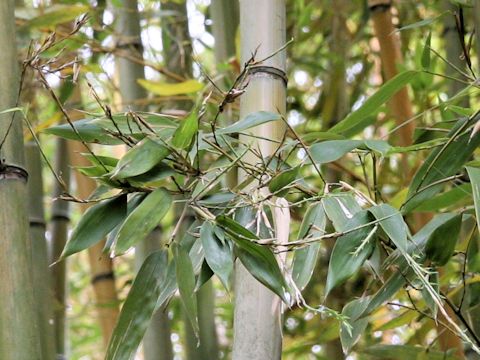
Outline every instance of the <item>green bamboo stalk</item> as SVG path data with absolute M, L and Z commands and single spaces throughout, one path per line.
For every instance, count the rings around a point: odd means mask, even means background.
M 34 299 L 30 263 L 30 252 L 27 209 L 27 172 L 23 169 L 24 163 L 23 135 L 21 119 L 12 113 L 0 114 L 0 202 L 2 206 L 0 213 L 1 244 L 0 261 L 0 358 L 5 360 L 22 359 L 40 359 L 40 341 L 34 307 Z M 19 86 L 15 32 L 14 1 L 10 0 L 0 1 L 0 45 L 2 52 L 0 59 L 0 85 L 1 89 L 0 104 L 0 109 L 5 110 L 16 106 Z
M 145 360 L 169 360 L 173 359 L 173 353 L 171 339 L 170 320 L 164 306 L 155 313 L 143 339 L 143 351 Z M 132 57 L 143 59 L 143 45 L 141 39 L 140 17 L 137 0 L 123 0 L 121 8 L 118 13 L 118 44 Z M 146 98 L 148 93 L 138 84 L 137 79 L 144 79 L 144 68 L 141 64 L 132 62 L 119 56 L 117 60 L 119 76 L 119 84 L 120 92 L 125 109 L 141 110 L 141 107 L 136 106 L 135 102 Z M 160 249 L 162 233 L 161 229 L 157 228 L 142 242 L 136 248 L 136 257 L 137 269 L 139 269 L 145 258 L 153 251 Z
M 461 70 L 465 72 L 467 71 L 466 62 L 463 56 L 463 50 L 457 28 L 454 14 L 458 12 L 458 6 L 447 0 L 443 0 L 443 5 L 444 9 L 451 12 L 443 17 L 443 36 L 445 47 L 446 60 L 449 64 L 445 64 L 445 74 L 448 76 L 459 79 L 461 81 L 450 81 L 447 91 L 448 96 L 452 97 L 465 88 L 465 84 L 461 82 L 467 79 L 453 67 L 449 65 L 450 64 Z M 457 104 L 464 107 L 469 107 L 469 97 L 463 97 Z
M 219 63 L 225 62 L 230 58 L 235 55 L 235 35 L 238 27 L 239 15 L 238 2 L 229 0 L 212 0 L 210 7 L 212 20 L 213 20 L 212 27 L 212 32 L 215 39 L 215 44 L 214 51 L 216 62 Z
M 28 190 L 29 204 L 29 217 L 32 257 L 33 283 L 34 296 L 37 302 L 36 310 L 41 344 L 41 351 L 42 359 L 53 359 L 55 356 L 55 343 L 53 335 L 54 327 L 52 304 L 53 300 L 51 284 L 51 277 L 49 265 L 47 242 L 45 236 L 46 226 L 44 214 L 42 168 L 40 154 L 37 144 L 33 142 L 28 142 L 25 147 L 26 163 L 29 174 Z
M 281 326 L 280 299 L 251 276 L 238 260 L 235 266 L 235 301 L 233 360 L 280 359 L 282 343 Z M 257 48 L 256 59 L 258 60 L 272 55 L 285 45 L 285 0 L 265 0 L 260 2 L 253 0 L 240 0 L 240 20 L 242 64 L 248 61 Z M 286 99 L 286 88 L 284 80 L 280 77 L 264 72 L 258 72 L 250 76 L 248 86 L 240 101 L 240 119 L 250 113 L 263 110 L 277 112 L 285 115 Z M 281 139 L 284 132 L 283 122 L 272 122 L 257 127 L 252 130 L 259 138 Z M 261 64 L 272 67 L 284 72 L 286 60 L 285 51 L 281 51 Z M 275 150 L 275 144 L 269 141 L 256 139 L 252 147 L 259 150 L 264 158 L 272 154 Z M 243 137 L 244 142 L 252 142 L 251 138 Z M 239 179 L 244 179 L 246 175 L 240 172 Z M 257 162 L 257 158 L 251 158 L 246 161 Z
M 67 259 L 55 264 L 52 268 L 54 303 L 54 320 L 55 328 L 54 332 L 55 342 L 56 359 L 67 359 L 67 330 L 66 307 L 67 289 L 66 272 L 68 259 Z M 53 261 L 59 258 L 67 241 L 68 235 L 68 228 L 70 220 L 69 215 L 69 202 L 58 199 L 53 202 L 51 210 L 52 257 Z M 55 170 L 62 178 L 67 187 L 70 182 L 70 175 L 68 149 L 67 141 L 60 138 L 56 140 L 55 161 Z M 55 183 L 53 193 L 54 200 L 64 192 L 64 190 L 59 183 Z
M 480 0 L 474 0 L 474 6 L 473 15 L 474 19 L 475 37 L 475 48 L 477 59 L 477 69 L 480 69 Z

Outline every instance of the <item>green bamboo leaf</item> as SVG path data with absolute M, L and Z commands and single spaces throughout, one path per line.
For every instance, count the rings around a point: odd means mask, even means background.
M 250 128 L 264 124 L 272 121 L 281 120 L 281 115 L 277 113 L 268 112 L 264 111 L 258 111 L 260 112 L 255 112 L 248 115 L 243 119 L 225 128 L 217 130 L 216 134 L 220 135 L 223 134 L 229 134 L 241 132 Z
M 298 289 L 303 290 L 309 282 L 313 274 L 317 261 L 318 254 L 320 247 L 320 242 L 316 242 L 309 245 L 306 248 L 302 248 L 295 251 L 294 256 L 292 272 L 292 277 L 298 288 Z M 326 224 L 326 216 L 321 203 L 311 204 L 306 213 L 299 230 L 298 239 L 313 238 L 323 235 Z
M 146 196 L 143 200 L 128 216 L 119 229 L 115 239 L 114 250 L 116 254 L 121 254 L 127 251 L 132 246 L 139 241 L 147 237 L 150 233 L 159 223 L 163 217 L 167 214 L 172 202 L 171 195 L 164 188 L 160 188 Z
M 198 119 L 196 113 L 197 112 L 193 112 L 188 115 L 186 119 L 184 119 L 178 128 L 174 133 L 172 141 L 172 145 L 180 149 L 187 149 L 193 141 L 194 136 L 197 132 L 198 128 Z
M 361 211 L 362 209 L 355 199 L 354 195 L 351 193 L 339 193 L 337 194 L 328 194 L 323 198 L 321 202 L 328 217 L 333 224 L 334 228 L 338 231 L 343 231 L 347 229 L 349 220 L 357 213 Z
M 395 317 L 389 321 L 383 324 L 375 329 L 377 331 L 385 331 L 395 329 L 402 326 L 407 325 L 408 325 L 414 321 L 420 316 L 417 312 L 409 310 L 405 310 L 405 311 Z
M 375 358 L 382 359 L 400 360 L 411 359 L 416 359 L 419 354 L 427 350 L 419 346 L 407 345 L 386 345 L 378 344 L 365 348 L 362 352 Z M 445 352 L 436 351 L 430 349 L 428 353 L 428 360 L 458 360 L 458 358 Z
M 164 146 L 159 144 L 148 137 L 146 137 L 129 150 L 120 160 L 113 171 L 111 177 L 113 179 L 123 179 L 143 174 L 150 170 L 168 155 L 171 152 Z
M 468 166 L 470 167 L 466 167 L 470 180 L 472 187 L 473 192 L 473 196 L 475 207 L 476 218 L 478 226 L 479 232 L 480 230 L 480 169 L 478 168 L 472 167 Z
M 423 49 L 421 61 L 421 64 L 424 70 L 428 70 L 430 69 L 431 59 L 431 54 L 430 50 L 431 44 L 431 32 L 429 32 Z
M 70 22 L 82 14 L 88 12 L 90 8 L 86 5 L 82 5 L 78 4 L 72 5 L 56 4 L 49 7 L 45 13 L 41 15 L 36 16 L 30 20 L 24 25 L 23 24 L 22 29 L 33 29 L 52 28 L 57 25 L 65 23 Z
M 406 274 L 403 274 L 400 270 L 391 275 L 390 277 L 381 287 L 375 294 L 371 299 L 368 305 L 360 317 L 368 315 L 394 296 L 403 286 L 406 282 Z
M 194 331 L 197 336 L 199 331 L 197 313 L 197 301 L 195 291 L 195 276 L 191 260 L 187 251 L 182 245 L 174 244 L 173 248 L 175 257 L 176 269 L 176 276 L 181 299 L 181 300 Z
M 374 233 L 371 231 L 374 229 L 373 225 L 364 226 L 371 221 L 368 211 L 362 210 L 354 215 L 346 224 L 346 231 L 351 231 L 336 240 L 330 259 L 329 264 L 326 287 L 325 291 L 327 295 L 335 287 L 341 284 L 357 272 L 363 264 L 366 259 L 370 256 L 374 248 L 375 242 Z
M 472 186 L 469 184 L 461 184 L 463 185 L 456 186 L 449 190 L 430 199 L 428 199 L 416 208 L 413 210 L 420 212 L 437 212 L 443 209 L 451 207 L 455 205 L 458 206 L 463 205 L 464 202 L 471 199 L 472 195 Z
M 398 210 L 387 204 L 382 204 L 369 208 L 369 210 L 379 222 L 379 226 L 380 225 L 387 235 L 402 253 L 407 252 L 407 241 L 408 227 L 405 222 L 401 214 Z
M 443 188 L 444 184 L 438 182 L 459 172 L 464 164 L 468 161 L 475 150 L 480 144 L 480 133 L 475 134 L 471 139 L 471 133 L 465 130 L 480 118 L 480 113 L 468 120 L 459 120 L 455 125 L 449 134 L 449 141 L 442 146 L 435 149 L 430 153 L 422 165 L 415 174 L 409 187 L 409 191 L 407 199 L 401 210 L 407 213 L 411 211 L 420 205 L 426 200 L 431 198 Z
M 350 302 L 342 308 L 342 315 L 346 316 L 349 319 L 347 321 L 349 326 L 343 323 L 341 324 L 340 333 L 340 338 L 342 346 L 344 353 L 348 353 L 352 347 L 356 344 L 365 330 L 365 329 L 368 324 L 368 317 L 359 318 L 366 308 L 369 302 L 369 297 L 364 297 L 357 299 Z
M 148 91 L 157 95 L 164 96 L 169 96 L 195 93 L 199 91 L 203 88 L 203 84 L 201 82 L 192 79 L 181 82 L 175 83 L 170 83 L 153 81 L 142 79 L 138 79 L 137 82 L 144 88 Z
M 455 248 L 460 231 L 462 220 L 462 215 L 458 214 L 436 228 L 430 235 L 425 246 L 425 252 L 426 258 L 430 260 L 435 266 L 442 266 L 446 264 L 454 253 Z
M 284 191 L 279 191 L 284 188 L 288 185 L 295 181 L 299 173 L 299 166 L 292 168 L 281 172 L 271 179 L 268 185 L 268 187 L 271 193 L 276 193 L 276 195 L 280 197 L 283 196 Z
M 427 18 L 417 22 L 410 24 L 409 24 L 398 29 L 397 31 L 401 31 L 415 29 L 426 26 L 428 26 L 437 21 L 446 14 L 451 15 L 451 11 L 446 11 L 435 17 L 431 18 Z
M 126 300 L 123 306 L 109 343 L 105 360 L 129 360 L 133 358 L 153 316 L 159 295 L 163 286 L 167 265 L 167 254 L 166 249 L 152 253 L 146 258 L 139 271 L 133 283 Z
M 330 141 L 326 141 L 312 145 L 310 150 L 312 157 L 315 162 L 320 164 L 332 162 L 340 158 L 357 147 L 362 146 L 365 142 L 358 140 L 332 140 Z
M 206 262 L 210 268 L 218 277 L 226 289 L 230 290 L 229 279 L 233 269 L 233 259 L 230 247 L 229 247 L 228 243 L 222 243 L 215 234 L 214 225 L 206 220 L 201 227 L 200 237 L 204 252 Z
M 71 236 L 64 248 L 59 260 L 63 259 L 68 256 L 88 248 L 101 240 L 121 222 L 125 219 L 127 212 L 127 195 L 121 195 L 112 199 L 102 201 L 92 206 L 86 211 L 73 231 Z
M 120 140 L 112 136 L 99 126 L 93 123 L 91 119 L 86 119 L 82 120 L 76 121 L 73 124 L 77 132 L 74 131 L 70 125 L 66 124 L 57 125 L 46 129 L 42 132 L 49 134 L 55 135 L 69 140 L 80 141 L 80 139 L 77 133 L 81 136 L 81 139 L 88 143 L 96 143 L 106 145 L 118 145 L 124 143 Z
M 365 140 L 364 145 L 366 147 L 371 150 L 380 154 L 383 156 L 387 156 L 387 155 L 392 148 L 392 147 L 388 142 L 381 140 Z
M 257 236 L 232 219 L 222 215 L 216 218 L 216 221 L 234 241 L 236 245 L 236 252 L 240 260 L 247 270 L 260 282 L 280 297 L 284 302 L 288 304 L 288 300 L 286 296 L 286 291 L 287 287 L 283 275 L 273 254 L 267 247 L 255 243 L 250 240 L 258 240 Z
M 399 74 L 382 85 L 380 89 L 375 94 L 368 98 L 360 108 L 350 114 L 344 119 L 331 128 L 329 131 L 335 133 L 340 134 L 344 133 L 353 128 L 360 122 L 376 111 L 401 89 L 412 81 L 415 76 L 420 72 L 416 71 L 406 71 Z

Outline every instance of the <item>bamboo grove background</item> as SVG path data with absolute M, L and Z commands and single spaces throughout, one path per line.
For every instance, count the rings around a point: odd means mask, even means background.
M 382 359 L 480 359 L 480 242 L 478 226 L 480 199 L 478 96 L 480 65 L 480 1 L 298 0 L 82 0 L 0 1 L 0 240 L 0 359 L 8 359 Z M 122 228 L 126 213 L 143 217 Z

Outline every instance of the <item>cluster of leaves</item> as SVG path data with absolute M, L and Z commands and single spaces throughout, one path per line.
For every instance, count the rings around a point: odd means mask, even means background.
M 100 186 L 87 200 L 95 203 L 83 216 L 65 247 L 62 258 L 88 248 L 107 236 L 105 251 L 113 256 L 120 255 L 149 235 L 167 213 L 174 202 L 184 205 L 178 228 L 186 212 L 193 212 L 197 219 L 183 237 L 178 239 L 175 230 L 164 249 L 154 253 L 146 259 L 132 286 L 110 345 L 107 358 L 127 358 L 135 352 L 154 311 L 168 301 L 178 289 L 193 327 L 197 329 L 195 292 L 214 274 L 229 291 L 234 261 L 237 257 L 253 276 L 283 299 L 288 306 L 301 305 L 320 312 L 328 310 L 323 306 L 314 308 L 304 302 L 301 292 L 310 281 L 323 240 L 336 239 L 330 258 L 324 296 L 367 266 L 373 275 L 372 281 L 387 278 L 376 292 L 348 304 L 339 315 L 329 309 L 328 313 L 342 320 L 341 339 L 346 352 L 353 346 L 368 323 L 368 315 L 388 301 L 403 287 L 413 286 L 425 296 L 420 310 L 434 318 L 439 311 L 445 313 L 436 275 L 437 267 L 446 265 L 454 254 L 461 230 L 471 217 L 472 209 L 467 206 L 458 211 L 439 214 L 412 236 L 404 217 L 421 207 L 436 210 L 455 207 L 459 200 L 458 191 L 473 193 L 479 212 L 480 169 L 468 166 L 472 189 L 468 183 L 448 189 L 446 185 L 460 173 L 480 142 L 480 135 L 471 132 L 478 119 L 477 113 L 444 125 L 450 128 L 448 135 L 405 147 L 395 147 L 382 140 L 356 140 L 347 138 L 369 125 L 363 121 L 374 113 L 400 89 L 421 73 L 408 70 L 389 81 L 357 110 L 323 134 L 323 142 L 304 141 L 296 135 L 276 142 L 278 151 L 266 159 L 251 143 L 256 137 L 248 130 L 275 121 L 285 121 L 279 114 L 266 112 L 253 113 L 229 126 L 212 130 L 204 106 L 196 108 L 184 119 L 149 113 L 104 114 L 68 124 L 51 127 L 48 133 L 85 143 L 107 145 L 126 144 L 130 148 L 121 159 L 95 155 L 87 145 L 85 154 L 92 166 L 78 168 L 81 172 L 97 180 Z M 417 171 L 401 201 L 377 201 L 346 183 L 334 184 L 325 183 L 320 190 L 304 179 L 313 176 L 322 177 L 321 166 L 335 161 L 350 153 L 387 159 L 423 149 L 431 149 L 427 158 Z M 306 210 L 296 241 L 279 244 L 275 239 L 272 214 L 276 206 L 275 197 L 286 197 L 290 213 Z M 236 167 L 248 174 L 234 189 L 226 187 L 226 177 Z M 293 251 L 292 260 L 279 265 L 274 254 L 285 249 Z M 469 333 L 464 334 L 458 327 L 458 335 L 476 346 Z M 330 223 L 335 231 L 326 232 Z

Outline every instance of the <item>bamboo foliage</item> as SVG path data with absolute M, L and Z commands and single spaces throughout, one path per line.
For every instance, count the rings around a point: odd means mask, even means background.
M 0 154 L 0 201 L 3 205 L 0 214 L 0 222 L 2 250 L 0 257 L 0 271 L 2 278 L 0 282 L 0 357 L 7 360 L 14 359 L 39 359 L 40 349 L 40 342 L 34 309 L 31 267 L 31 250 L 28 242 L 27 191 L 27 172 L 23 169 L 24 159 L 22 125 L 21 120 L 12 113 L 0 114 L 0 141 L 1 145 Z M 14 1 L 9 0 L 0 2 L 0 44 L 2 51 L 0 58 L 0 85 L 2 89 L 2 95 L 0 99 L 0 109 L 4 110 L 16 107 L 19 82 L 19 75 L 17 67 L 17 54 L 15 45 Z
M 132 57 L 143 60 L 143 46 L 141 38 L 140 18 L 137 0 L 126 0 L 122 2 L 121 7 L 118 12 L 118 24 L 117 33 L 119 46 Z M 173 358 L 173 353 L 171 341 L 170 322 L 165 308 L 161 307 L 154 315 L 144 337 L 143 344 L 143 351 L 145 360 L 168 360 Z M 138 80 L 144 78 L 144 67 L 139 63 L 135 63 L 121 57 L 116 58 L 118 68 L 120 93 L 124 106 L 124 110 L 139 110 L 143 109 L 136 104 L 137 101 L 145 99 L 147 94 L 144 88 L 139 85 Z M 149 254 L 161 248 L 161 243 L 162 231 L 158 226 L 150 235 L 136 247 L 136 259 L 137 269 L 140 269 L 143 262 Z

